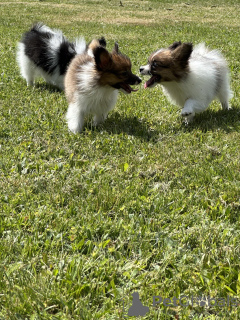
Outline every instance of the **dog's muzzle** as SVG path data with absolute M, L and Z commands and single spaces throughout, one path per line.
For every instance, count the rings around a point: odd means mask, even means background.
M 140 74 L 143 75 L 151 75 L 151 73 L 150 66 L 148 65 L 144 65 L 146 66 L 141 66 L 139 70 Z

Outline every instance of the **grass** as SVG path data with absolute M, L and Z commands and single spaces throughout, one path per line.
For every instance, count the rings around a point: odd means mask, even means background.
M 0 114 L 0 202 L 0 319 L 123 319 L 132 302 L 131 294 L 137 290 L 143 303 L 151 310 L 141 319 L 240 319 L 239 305 L 203 307 L 197 305 L 186 307 L 180 305 L 167 307 L 162 304 L 153 307 L 153 296 L 171 298 L 180 296 L 238 298 L 240 293 L 239 257 L 240 253 L 240 186 L 239 155 L 240 121 L 239 82 L 239 4 L 237 0 L 197 1 L 122 1 L 123 7 L 115 0 L 89 1 L 19 1 L 1 1 L 0 50 L 1 69 Z M 62 29 L 69 39 L 83 34 L 88 42 L 94 37 L 105 35 L 110 49 L 117 39 L 122 51 L 131 57 L 134 73 L 142 65 L 153 50 L 177 40 L 207 43 L 210 47 L 221 49 L 229 64 L 234 95 L 230 112 L 222 111 L 218 102 L 213 102 L 208 110 L 197 116 L 193 124 L 186 127 L 182 122 L 179 108 L 169 103 L 159 87 L 148 91 L 141 88 L 130 96 L 120 95 L 116 106 L 104 124 L 95 129 L 89 124 L 82 134 L 74 135 L 68 132 L 65 117 L 67 106 L 64 94 L 40 80 L 35 88 L 28 88 L 20 75 L 15 61 L 16 43 L 34 21 L 42 21 L 51 27 Z

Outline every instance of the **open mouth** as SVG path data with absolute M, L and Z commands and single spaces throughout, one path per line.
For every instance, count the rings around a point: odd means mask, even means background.
M 155 75 L 154 75 L 147 81 L 146 82 L 144 85 L 145 90 L 146 88 L 151 87 L 157 83 L 161 80 L 161 76 Z
M 116 84 L 118 85 L 113 86 L 118 89 L 122 89 L 125 93 L 130 94 L 131 92 L 135 92 L 139 90 L 138 89 L 134 89 L 129 85 L 127 83 L 121 82 L 121 83 Z

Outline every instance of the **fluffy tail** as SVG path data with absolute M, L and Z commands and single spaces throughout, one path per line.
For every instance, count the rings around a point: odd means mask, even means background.
M 76 53 L 78 54 L 82 54 L 85 50 L 86 51 L 87 46 L 84 38 L 83 37 L 79 37 L 81 38 L 76 39 L 74 44 Z

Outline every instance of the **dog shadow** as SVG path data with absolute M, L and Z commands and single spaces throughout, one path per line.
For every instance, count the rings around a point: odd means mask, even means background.
M 113 114 L 108 118 L 106 120 L 101 126 L 104 130 L 110 134 L 120 134 L 124 132 L 125 133 L 131 136 L 134 136 L 139 138 L 145 141 L 151 141 L 158 137 L 160 133 L 160 131 L 156 130 L 157 124 L 153 123 L 152 124 L 148 123 L 147 119 L 143 118 L 139 118 L 136 116 L 131 116 L 123 117 L 117 112 Z M 98 126 L 96 129 L 99 128 Z
M 41 91 L 49 91 L 51 93 L 59 92 L 60 93 L 64 91 L 62 90 L 56 86 L 55 86 L 51 84 L 47 83 L 43 82 L 45 83 L 37 82 L 39 83 L 35 83 L 35 88 Z
M 211 131 L 215 131 L 219 129 L 223 130 L 227 133 L 234 131 L 238 128 L 239 128 L 240 122 L 240 109 L 236 106 L 232 106 L 231 109 L 227 110 L 219 110 L 217 111 L 209 109 L 205 111 L 200 114 L 196 115 L 194 119 L 191 123 L 187 125 L 183 122 L 181 127 L 190 132 L 196 129 L 198 129 L 202 131 L 203 132 Z
M 162 134 L 166 134 L 166 128 L 162 130 L 157 122 L 150 122 L 145 118 L 139 118 L 136 116 L 131 116 L 123 117 L 117 112 L 115 112 L 101 125 L 95 128 L 95 130 L 104 130 L 110 134 L 118 134 L 125 133 L 139 138 L 145 141 L 157 142 Z M 200 114 L 196 115 L 192 123 L 187 125 L 183 122 L 181 124 L 169 126 L 169 130 L 172 132 L 185 131 L 191 132 L 197 129 L 203 132 L 223 130 L 227 133 L 234 131 L 239 127 L 240 121 L 240 109 L 233 105 L 229 111 L 221 110 L 217 111 L 209 109 Z M 181 117 L 179 114 L 179 119 Z

